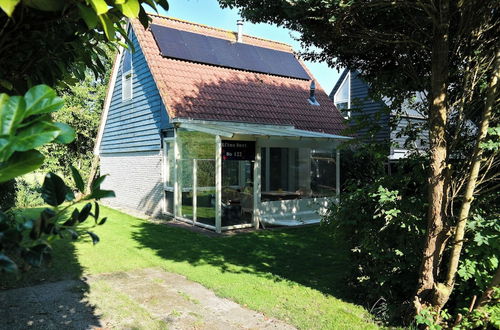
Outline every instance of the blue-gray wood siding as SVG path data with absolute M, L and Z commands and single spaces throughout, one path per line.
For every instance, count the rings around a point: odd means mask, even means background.
M 415 146 L 419 149 L 423 149 L 428 148 L 428 131 L 425 127 L 426 120 L 421 118 L 401 117 L 397 122 L 395 127 L 391 130 L 391 143 L 393 149 L 402 149 L 407 150 L 404 146 L 407 141 L 408 137 L 405 133 L 405 131 L 409 126 L 419 130 L 419 133 L 416 137 L 412 142 L 412 146 L 415 147 Z
M 384 141 L 390 141 L 394 148 L 399 149 L 404 149 L 404 144 L 408 136 L 400 133 L 407 127 L 409 123 L 419 125 L 425 124 L 425 118 L 407 105 L 403 105 L 403 113 L 407 113 L 408 117 L 403 116 L 396 124 L 396 126 L 391 128 L 391 122 L 395 120 L 395 115 L 387 113 L 382 114 L 381 112 L 387 105 L 382 101 L 374 101 L 369 96 L 369 85 L 361 79 L 356 71 L 351 71 L 345 69 L 330 94 L 330 98 L 333 100 L 335 94 L 340 87 L 346 76 L 350 72 L 351 108 L 351 118 L 360 118 L 367 115 L 372 119 L 370 124 L 378 124 L 381 128 L 374 137 L 373 141 L 381 142 Z M 420 133 L 417 139 L 417 147 L 422 148 L 428 147 L 428 131 L 424 129 Z M 362 129 L 357 132 L 357 136 L 365 136 L 367 129 Z
M 167 113 L 161 98 L 135 34 L 130 30 L 128 35 L 136 50 L 132 55 L 133 76 L 132 80 L 133 88 L 132 99 L 122 101 L 122 62 L 119 63 L 119 67 L 108 113 L 100 146 L 100 153 L 115 153 L 149 151 L 159 151 L 161 145 L 160 130 L 170 127 Z
M 382 101 L 374 101 L 369 96 L 369 85 L 361 79 L 356 71 L 351 71 L 350 78 L 351 115 L 352 119 L 365 117 L 366 122 L 369 126 L 369 127 L 358 130 L 357 135 L 360 136 L 366 136 L 370 129 L 376 127 L 378 128 L 372 137 L 374 141 L 381 142 L 386 141 L 390 138 L 389 115 L 388 113 L 383 113 L 383 111 L 386 106 Z

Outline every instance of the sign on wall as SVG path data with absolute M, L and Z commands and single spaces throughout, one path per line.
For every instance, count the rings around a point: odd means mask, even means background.
M 225 160 L 251 160 L 251 161 L 255 160 L 255 141 L 243 141 L 227 140 L 222 142 L 222 159 Z

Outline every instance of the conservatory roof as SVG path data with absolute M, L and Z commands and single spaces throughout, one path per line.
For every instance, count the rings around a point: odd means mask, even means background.
M 351 137 L 319 132 L 298 129 L 293 126 L 269 125 L 245 123 L 205 121 L 185 119 L 177 119 L 172 122 L 178 123 L 179 127 L 195 131 L 231 138 L 237 135 L 248 135 L 258 137 L 274 137 L 297 138 L 323 139 L 346 140 L 352 139 Z

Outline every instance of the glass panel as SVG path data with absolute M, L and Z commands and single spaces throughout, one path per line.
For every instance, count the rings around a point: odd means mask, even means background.
M 207 224 L 215 225 L 215 161 L 214 157 L 215 149 L 215 137 L 209 134 L 179 129 L 177 132 L 177 140 L 179 149 L 180 159 L 178 162 L 178 170 L 180 189 L 182 193 L 182 200 L 181 213 L 182 217 L 189 219 L 193 219 L 195 215 L 193 211 L 194 204 L 193 201 L 195 192 L 193 188 L 193 167 L 196 166 L 196 221 Z
M 166 201 L 166 212 L 172 214 L 174 213 L 174 195 L 173 191 L 165 191 Z
M 287 148 L 269 148 L 269 157 L 263 157 L 263 163 L 262 168 L 269 168 L 269 178 L 263 177 L 261 197 L 263 201 L 284 200 L 301 198 L 303 194 L 308 193 L 309 185 L 309 174 L 309 149 Z
M 223 160 L 222 165 L 223 180 L 222 193 L 222 206 L 221 223 L 222 227 L 243 224 L 248 224 L 252 222 L 253 208 L 253 161 L 243 160 Z
M 335 104 L 338 110 L 341 111 L 348 108 L 348 102 L 336 102 Z
M 182 201 L 181 216 L 188 219 L 193 219 L 193 182 L 192 178 L 193 170 L 193 160 L 187 159 L 189 160 L 180 160 L 178 170 L 180 189 L 182 196 Z
M 196 221 L 202 223 L 215 226 L 215 160 L 196 160 L 197 170 L 197 188 L 196 195 L 197 193 Z
M 165 159 L 166 163 L 165 174 L 165 183 L 167 187 L 173 187 L 174 185 L 173 179 L 175 159 L 174 153 L 173 142 L 171 141 L 166 141 L 164 146 L 165 150 Z
M 306 198 L 332 196 L 336 194 L 336 186 L 335 182 L 336 176 L 335 155 L 334 151 L 314 150 L 307 148 L 269 148 L 268 155 L 270 157 L 262 156 L 262 185 L 261 200 L 264 201 L 288 200 Z M 269 178 L 266 178 L 264 169 L 267 168 L 269 173 Z M 263 148 L 262 155 L 266 155 L 267 148 Z
M 348 75 L 344 80 L 340 88 L 335 95 L 335 102 L 348 102 L 349 98 L 349 84 L 350 78 Z
M 313 150 L 311 154 L 311 185 L 312 195 L 316 197 L 335 196 L 336 192 L 336 159 L 334 151 Z

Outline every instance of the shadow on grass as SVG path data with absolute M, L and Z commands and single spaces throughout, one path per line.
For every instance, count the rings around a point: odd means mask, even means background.
M 275 280 L 289 280 L 344 300 L 351 301 L 344 282 L 348 254 L 343 244 L 332 242 L 331 238 L 326 235 L 320 226 L 311 226 L 299 228 L 286 228 L 239 234 L 232 236 L 209 237 L 184 229 L 158 224 L 142 222 L 134 232 L 133 238 L 143 246 L 152 249 L 162 258 L 178 262 L 188 262 L 194 266 L 207 264 L 219 268 L 221 272 L 249 273 Z
M 0 318 L 2 325 L 9 329 L 23 329 L 28 327 L 39 328 L 55 328 L 76 329 L 96 327 L 100 326 L 99 320 L 94 311 L 94 307 L 82 300 L 89 291 L 88 284 L 80 280 L 83 270 L 79 263 L 74 244 L 68 240 L 57 239 L 52 244 L 53 251 L 51 263 L 38 268 L 33 268 L 13 274 L 0 273 Z M 31 208 L 22 213 L 27 218 L 36 216 L 44 208 Z

